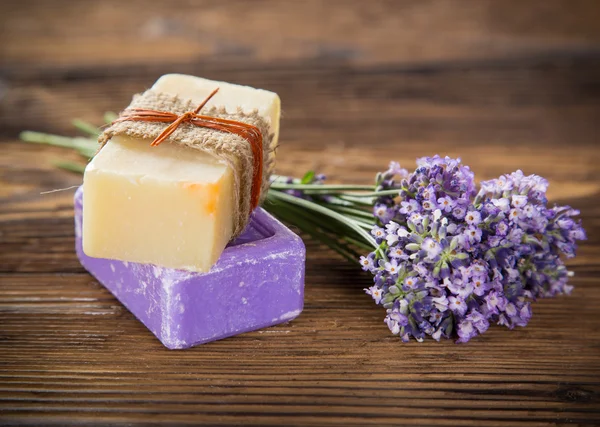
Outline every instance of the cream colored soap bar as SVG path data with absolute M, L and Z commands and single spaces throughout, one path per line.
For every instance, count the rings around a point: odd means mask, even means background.
M 232 236 L 233 220 L 234 177 L 231 169 L 211 156 L 198 150 L 167 143 L 152 148 L 149 140 L 139 140 L 123 137 L 116 137 L 109 141 L 87 167 L 84 176 L 83 250 L 87 256 L 153 264 L 164 267 L 206 272 L 215 263 Z M 219 91 L 207 104 L 207 110 L 211 105 L 222 106 L 232 112 L 240 106 L 246 113 L 256 109 L 270 124 L 275 137 L 273 144 L 277 143 L 279 127 L 280 99 L 275 93 L 262 90 L 189 76 L 172 74 L 161 77 L 152 88 L 201 103 L 217 86 Z

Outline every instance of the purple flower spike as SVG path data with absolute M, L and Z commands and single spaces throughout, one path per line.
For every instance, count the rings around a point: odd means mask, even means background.
M 379 197 L 374 204 L 374 213 L 380 224 L 371 231 L 381 249 L 359 260 L 364 269 L 373 272 L 375 285 L 365 291 L 389 310 L 384 322 L 403 342 L 413 338 L 420 342 L 428 335 L 437 340 L 454 337 L 463 343 L 486 331 L 493 323 L 511 328 L 526 325 L 531 317 L 531 302 L 538 298 L 570 293 L 573 287 L 567 283 L 571 274 L 562 261 L 575 255 L 577 242 L 586 238 L 585 232 L 576 217 L 580 213 L 569 206 L 549 208 L 546 200 L 547 181 L 536 175 L 526 176 L 520 171 L 481 183 L 480 189 L 476 188 L 473 173 L 457 159 L 434 156 L 417 159 L 418 168 L 410 175 L 395 162 L 383 173 L 377 184 L 381 190 L 397 190 L 396 195 Z

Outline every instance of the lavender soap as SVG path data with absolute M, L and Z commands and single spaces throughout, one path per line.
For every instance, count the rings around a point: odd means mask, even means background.
M 75 226 L 77 255 L 82 265 L 124 305 L 169 349 L 181 349 L 274 325 L 294 319 L 301 313 L 303 306 L 305 247 L 301 239 L 261 208 L 256 209 L 247 228 L 237 239 L 228 245 L 215 265 L 206 274 L 160 267 L 150 264 L 143 264 L 90 257 L 85 255 L 82 249 L 82 210 L 83 192 L 80 187 L 75 196 Z

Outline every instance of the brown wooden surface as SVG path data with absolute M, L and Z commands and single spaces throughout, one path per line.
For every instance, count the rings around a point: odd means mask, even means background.
M 0 4 L 0 425 L 258 424 L 263 425 L 528 425 L 600 424 L 600 203 L 600 2 L 596 1 L 204 1 L 57 1 L 3 0 Z M 366 183 L 393 158 L 411 167 L 415 157 L 437 153 L 461 157 L 485 180 L 519 168 L 549 178 L 551 200 L 579 208 L 590 237 L 570 265 L 575 272 L 573 296 L 536 302 L 530 326 L 512 332 L 498 326 L 466 345 L 430 342 L 402 344 L 382 323 L 384 312 L 361 291 L 371 280 L 327 250 L 307 239 L 306 307 L 294 322 L 182 351 L 168 351 L 78 264 L 73 249 L 72 192 L 39 196 L 41 191 L 78 184 L 80 176 L 52 169 L 52 162 L 66 155 L 62 150 L 22 144 L 15 137 L 22 128 L 73 134 L 69 118 L 78 117 L 99 123 L 102 112 L 123 108 L 131 97 L 166 72 L 188 73 L 268 88 L 281 94 L 284 110 L 278 172 L 297 175 L 312 167 L 339 181 Z

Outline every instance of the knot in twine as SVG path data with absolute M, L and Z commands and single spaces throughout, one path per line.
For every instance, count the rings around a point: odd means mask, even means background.
M 192 110 L 192 100 L 183 100 L 176 96 L 150 90 L 134 96 L 133 101 L 107 129 L 99 137 L 101 148 L 113 137 L 123 135 L 136 138 L 153 139 L 150 146 L 157 146 L 166 141 L 203 151 L 226 163 L 232 169 L 234 176 L 234 224 L 233 237 L 239 235 L 248 223 L 250 214 L 260 203 L 268 189 L 270 175 L 274 165 L 274 154 L 275 147 L 271 147 L 273 135 L 269 133 L 269 124 L 255 111 L 247 115 L 239 109 L 236 113 L 229 113 L 223 108 L 218 109 L 214 107 L 209 111 L 209 115 L 198 114 L 209 100 L 219 91 L 218 87 L 199 105 Z M 170 124 L 164 129 L 164 122 Z

